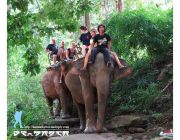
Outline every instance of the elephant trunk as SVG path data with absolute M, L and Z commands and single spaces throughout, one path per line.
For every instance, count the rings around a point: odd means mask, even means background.
M 115 70 L 114 74 L 113 81 L 119 80 L 130 75 L 132 72 L 132 68 L 128 66 L 127 67 L 123 67 L 125 68 L 120 69 L 116 67 Z

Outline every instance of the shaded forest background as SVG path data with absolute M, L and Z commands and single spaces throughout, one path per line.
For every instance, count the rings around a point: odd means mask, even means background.
M 170 115 L 166 122 L 172 122 L 172 94 L 173 60 L 173 13 L 171 0 L 111 0 L 113 1 L 103 0 L 45 0 L 38 1 L 36 0 L 19 0 L 21 1 L 8 0 L 8 48 L 8 134 L 11 138 L 13 124 L 15 121 L 13 116 L 15 111 L 16 105 L 20 105 L 23 112 L 23 119 L 22 121 L 25 126 L 43 124 L 41 123 L 50 121 L 48 109 L 43 93 L 40 82 L 43 74 L 49 64 L 47 55 L 44 50 L 49 43 L 51 38 L 56 38 L 58 47 L 63 39 L 67 48 L 72 41 L 78 42 L 79 32 L 80 25 L 85 25 L 90 29 L 96 27 L 100 23 L 104 23 L 107 28 L 107 33 L 112 37 L 112 49 L 116 52 L 131 65 L 133 69 L 133 73 L 130 77 L 114 83 L 111 89 L 112 94 L 108 102 L 108 107 L 107 111 L 113 109 L 112 113 L 107 115 L 107 119 L 113 116 L 130 113 L 151 115 L 157 122 L 162 119 L 165 113 Z

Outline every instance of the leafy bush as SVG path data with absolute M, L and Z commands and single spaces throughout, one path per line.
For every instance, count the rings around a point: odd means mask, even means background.
M 108 101 L 108 108 L 111 110 L 113 108 L 115 112 L 113 115 L 116 115 L 130 113 L 143 113 L 150 114 L 157 110 L 152 109 L 152 104 L 154 104 L 155 99 L 159 98 L 162 94 L 160 92 L 161 87 L 162 83 L 158 81 L 157 80 L 157 79 L 159 72 L 156 67 L 150 63 L 150 60 L 147 60 L 143 59 L 138 61 L 133 65 L 133 71 L 132 75 L 119 81 L 115 82 L 112 86 L 110 99 Z M 167 81 L 162 81 L 165 82 Z
M 172 78 L 172 73 L 169 77 L 166 73 L 167 80 L 163 81 L 157 81 L 157 78 L 161 70 L 153 64 L 152 60 L 158 61 L 162 60 L 166 61 L 168 53 L 172 51 L 173 44 L 172 43 L 173 32 L 172 23 L 172 15 L 173 17 L 172 9 L 166 11 L 156 8 L 151 8 L 143 9 L 136 9 L 138 10 L 125 11 L 121 13 L 116 13 L 106 20 L 107 33 L 112 37 L 112 47 L 114 51 L 115 51 L 129 63 L 130 63 L 133 69 L 133 72 L 131 76 L 120 81 L 113 83 L 112 88 L 112 94 L 108 103 L 108 108 L 115 108 L 114 115 L 115 115 L 133 112 L 144 113 L 153 113 L 155 110 L 151 107 L 154 102 L 154 100 L 161 97 L 160 89 L 162 85 Z M 169 61 L 166 62 L 169 63 Z
M 44 73 L 45 68 L 48 63 L 46 54 L 42 55 L 41 54 L 40 60 L 46 60 L 46 63 L 42 63 L 41 66 L 43 70 L 40 74 L 37 75 L 32 77 L 30 74 L 25 75 L 22 70 L 23 65 L 22 65 L 24 62 L 21 56 L 23 56 L 24 52 L 25 51 L 21 48 L 16 50 L 18 51 L 14 51 L 15 47 L 14 49 L 11 49 L 8 58 L 8 110 L 7 115 L 8 121 L 7 119 L 8 125 L 7 123 L 8 129 L 8 136 L 9 140 L 13 134 L 13 126 L 15 122 L 14 114 L 16 110 L 16 106 L 18 105 L 22 111 L 22 122 L 24 126 L 35 125 L 41 125 L 45 123 L 49 123 L 50 119 L 49 118 L 49 112 L 48 108 L 42 89 L 41 84 L 40 82 L 42 78 L 42 74 Z
M 153 102 L 155 99 L 156 98 L 159 96 L 160 96 L 160 94 L 157 88 L 157 85 L 154 83 L 150 84 L 147 88 L 144 88 L 146 89 L 139 87 L 131 92 L 131 101 L 130 99 L 129 103 L 132 104 L 136 105 L 134 109 L 134 110 L 138 110 L 138 111 L 143 113 L 146 112 L 144 113 L 148 112 L 151 106 L 154 102 Z
M 173 32 L 172 28 L 173 24 L 172 18 L 173 16 L 172 9 L 170 10 L 164 11 L 160 9 L 156 8 L 148 8 L 146 9 L 141 9 L 129 11 L 125 11 L 121 13 L 117 13 L 113 15 L 112 16 L 112 17 L 108 19 L 107 18 L 105 23 L 107 27 L 107 31 L 110 35 L 112 38 L 112 43 L 113 49 L 117 52 L 123 57 L 127 59 L 135 60 L 135 61 L 139 58 L 146 57 L 144 56 L 157 57 L 161 55 L 161 56 L 166 54 L 169 49 L 172 49 L 172 42 Z M 140 53 L 143 56 L 139 57 Z
M 108 106 L 109 108 L 113 107 L 114 109 L 114 106 L 116 111 L 117 109 L 117 113 L 124 114 L 125 112 L 130 113 L 142 113 L 140 114 L 146 113 L 148 114 L 154 111 L 151 108 L 152 104 L 154 103 L 155 99 L 161 96 L 160 92 L 159 92 L 157 84 L 153 83 L 146 88 L 139 87 L 130 89 L 130 90 L 125 89 L 119 90 L 115 90 L 112 94 L 109 101 L 108 102 Z M 122 86 L 123 85 L 117 84 L 120 86 Z M 126 90 L 124 93 L 123 90 Z M 129 88 L 129 85 L 128 87 L 125 88 Z M 114 86 L 116 86 L 115 84 Z M 121 91 L 123 92 L 120 92 Z

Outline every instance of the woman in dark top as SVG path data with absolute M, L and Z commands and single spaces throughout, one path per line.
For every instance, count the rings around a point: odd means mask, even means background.
M 71 60 L 76 59 L 74 60 L 78 59 L 78 57 L 76 49 L 75 50 L 76 44 L 74 42 L 70 45 L 72 46 L 66 50 L 66 59 L 68 60 L 73 59 Z
M 85 26 L 81 26 L 80 28 L 81 34 L 80 38 L 79 38 L 82 43 L 83 43 L 82 50 L 83 57 L 85 57 L 85 56 L 88 51 L 90 43 L 91 35 L 90 33 Z
M 96 36 L 97 30 L 95 29 L 91 29 L 90 34 L 91 32 L 90 46 L 92 44 L 95 36 Z M 88 52 L 85 57 L 84 61 L 84 65 L 85 65 L 83 68 L 84 69 L 86 69 L 86 64 L 88 63 L 89 58 L 91 54 L 92 53 Z M 91 51 L 90 49 L 89 51 Z

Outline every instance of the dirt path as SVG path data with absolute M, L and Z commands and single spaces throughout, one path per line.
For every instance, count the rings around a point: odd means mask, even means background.
M 142 133 L 132 133 L 122 132 L 110 131 L 106 133 L 96 134 L 84 134 L 84 133 L 79 131 L 77 127 L 75 127 L 72 129 L 71 127 L 69 136 L 61 137 L 52 137 L 47 140 L 172 140 L 172 138 L 159 137 L 159 131 L 160 127 L 155 127 L 147 130 L 146 132 Z
M 118 121 L 116 116 L 116 120 L 114 119 L 113 118 L 114 123 L 111 122 L 111 124 L 116 124 L 115 127 L 114 125 L 115 129 L 108 129 L 110 130 L 106 133 L 96 134 L 84 134 L 82 130 L 81 132 L 79 129 L 79 119 L 78 121 L 75 117 L 74 119 L 74 123 L 75 122 L 73 126 L 70 126 L 69 135 L 70 136 L 58 137 L 57 136 L 49 138 L 48 140 L 170 140 L 173 138 L 165 138 L 159 137 L 159 134 L 161 130 L 165 129 L 166 130 L 170 128 L 164 128 L 159 126 L 155 124 L 148 123 L 147 126 L 148 127 L 143 130 L 145 131 L 137 132 L 130 132 L 129 129 L 130 131 L 129 127 L 125 126 L 128 124 L 133 120 L 138 118 L 139 117 L 129 116 L 129 118 L 126 114 L 126 116 L 122 115 L 123 116 L 118 116 L 120 117 Z M 57 124 L 62 125 L 64 121 L 63 119 L 58 119 L 54 121 L 54 124 Z M 126 124 L 119 120 L 125 120 L 126 117 Z M 118 122 L 120 127 L 121 128 L 116 128 L 117 124 Z M 70 121 L 68 124 L 72 124 L 72 119 L 73 121 L 72 117 Z M 66 122 L 66 124 L 68 120 L 67 118 Z M 140 119 L 141 121 L 139 122 L 144 122 Z M 128 118 L 130 119 L 127 119 Z
M 109 133 L 93 134 L 75 134 L 65 137 L 54 137 L 53 139 L 53 137 L 48 140 L 132 140 L 132 137 L 130 136 L 119 137 L 114 133 L 109 132 Z

